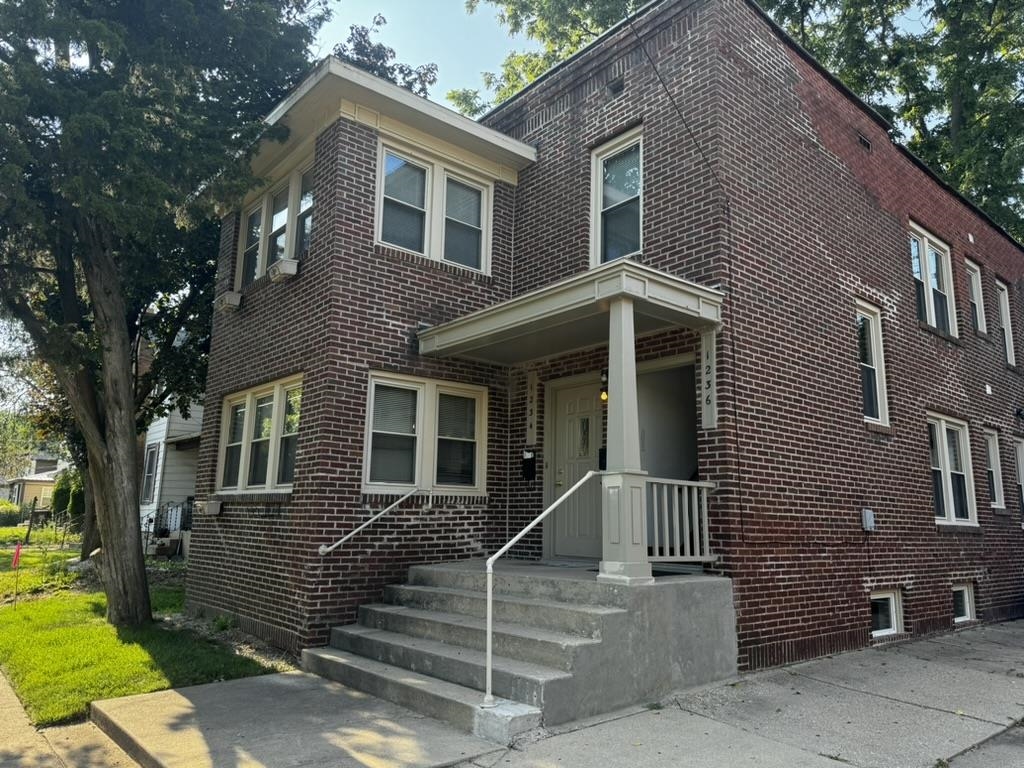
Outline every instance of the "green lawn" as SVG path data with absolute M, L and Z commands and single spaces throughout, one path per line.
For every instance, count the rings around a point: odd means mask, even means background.
M 0 607 L 13 601 L 16 585 L 19 596 L 26 596 L 63 588 L 73 584 L 77 579 L 77 574 L 67 571 L 66 561 L 79 555 L 77 548 L 60 549 L 51 545 L 33 545 L 23 548 L 19 568 L 19 573 L 15 573 L 11 566 L 15 550 L 14 546 L 0 544 Z
M 55 529 L 51 526 L 41 526 L 33 528 L 30 539 L 30 545 L 59 545 L 64 542 L 65 547 L 77 550 L 80 540 L 76 534 L 66 534 L 60 529 Z M 0 528 L 0 547 L 13 546 L 24 541 L 27 529 L 25 526 L 6 526 Z
M 158 623 L 140 629 L 116 629 L 105 622 L 105 596 L 100 592 L 59 592 L 49 597 L 0 608 L 0 663 L 21 699 L 31 720 L 39 727 L 86 717 L 89 701 L 272 672 L 256 661 L 234 654 L 232 650 L 190 632 L 165 629 Z M 154 612 L 180 611 L 184 593 L 179 585 L 152 589 Z

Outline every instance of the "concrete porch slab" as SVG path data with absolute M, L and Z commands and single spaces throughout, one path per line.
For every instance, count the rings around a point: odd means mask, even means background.
M 91 711 L 92 720 L 144 768 L 196 768 L 228 766 L 235 768 L 292 768 L 390 766 L 424 767 L 450 765 L 496 752 L 495 745 L 408 710 L 308 673 L 290 672 L 94 702 Z

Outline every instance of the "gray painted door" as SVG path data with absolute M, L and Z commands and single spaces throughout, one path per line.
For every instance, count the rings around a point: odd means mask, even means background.
M 598 452 L 602 438 L 602 417 L 598 385 L 592 384 L 557 390 L 554 397 L 556 411 L 552 501 L 560 496 L 587 472 L 598 468 Z M 582 488 L 553 513 L 555 533 L 553 554 L 557 557 L 575 557 L 600 558 L 602 549 L 601 528 L 600 483 L 593 479 Z

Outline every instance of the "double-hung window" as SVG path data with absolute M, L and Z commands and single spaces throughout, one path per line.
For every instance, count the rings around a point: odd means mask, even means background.
M 929 414 L 927 422 L 931 461 L 934 515 L 938 524 L 976 524 L 976 513 L 970 457 L 968 427 L 964 422 L 936 414 Z
M 484 272 L 488 271 L 491 185 L 461 170 L 455 170 L 427 156 L 382 145 L 380 178 L 378 186 L 378 219 L 377 240 L 381 244 L 419 254 L 432 259 Z
M 997 294 L 999 305 L 999 314 L 1004 346 L 1005 357 L 1008 365 L 1015 366 L 1015 354 L 1010 305 L 1009 287 L 1001 281 L 996 281 Z
M 878 308 L 858 300 L 857 305 L 857 331 L 862 390 L 863 413 L 865 421 L 883 425 L 888 425 L 887 399 L 881 326 L 881 313 Z
M 154 500 L 155 492 L 155 485 L 159 452 L 159 444 L 151 444 L 146 447 L 144 463 L 144 467 L 140 500 L 143 503 L 150 503 Z
M 601 146 L 593 152 L 591 182 L 592 195 L 591 262 L 593 266 L 641 253 L 642 247 L 642 152 L 641 130 L 634 129 Z
M 301 382 L 294 379 L 273 383 L 226 398 L 222 424 L 222 441 L 218 489 L 226 491 L 257 490 L 261 491 L 287 489 L 293 483 L 301 398 Z
M 944 333 L 956 336 L 955 305 L 952 284 L 949 247 L 923 229 L 911 224 L 909 239 L 912 271 L 915 283 L 917 314 L 920 320 Z
M 967 259 L 965 266 L 968 279 L 968 284 L 972 324 L 975 331 L 983 333 L 987 332 L 987 327 L 983 294 L 983 285 L 981 267 Z
M 986 468 L 987 482 L 992 508 L 1005 509 L 1005 503 L 1001 472 L 1001 463 L 998 434 L 990 430 L 984 430 L 986 453 Z
M 368 493 L 404 493 L 415 488 L 449 493 L 478 495 L 486 492 L 487 393 L 485 388 L 389 374 L 372 374 L 370 380 L 364 476 L 364 491 Z
M 236 286 L 243 288 L 267 272 L 268 267 L 281 260 L 301 260 L 308 253 L 313 221 L 313 191 L 314 173 L 312 167 L 292 173 L 269 193 L 260 197 L 244 212 L 240 244 L 239 273 Z

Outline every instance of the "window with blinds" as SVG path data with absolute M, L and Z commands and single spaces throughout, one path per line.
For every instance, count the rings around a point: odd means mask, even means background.
M 371 379 L 364 491 L 378 493 L 405 492 L 413 487 L 455 493 L 483 493 L 485 489 L 484 467 L 486 454 L 486 388 L 374 373 Z

